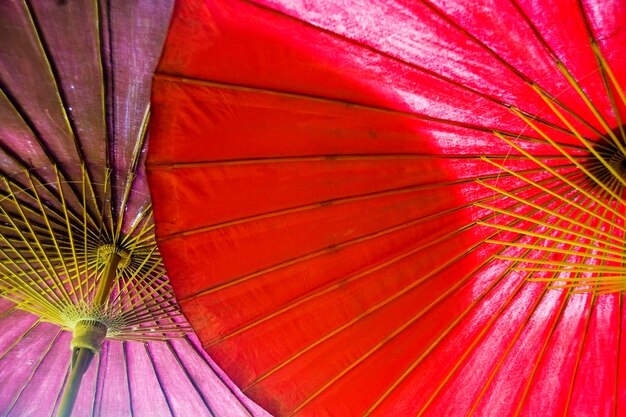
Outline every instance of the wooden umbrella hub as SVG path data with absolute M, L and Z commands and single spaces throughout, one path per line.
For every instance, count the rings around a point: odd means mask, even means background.
M 609 142 L 600 146 L 596 146 L 594 149 L 597 155 L 588 165 L 589 170 L 596 173 L 597 177 L 609 187 L 619 185 L 626 177 L 626 156 L 622 146 L 618 146 L 614 143 Z
M 103 244 L 98 247 L 97 254 L 98 261 L 101 265 L 105 265 L 112 254 L 117 254 L 120 258 L 119 264 L 117 266 L 117 270 L 123 270 L 128 267 L 131 262 L 131 253 L 125 248 L 117 246 L 113 244 Z
M 94 353 L 98 353 L 100 351 L 102 344 L 106 337 L 108 328 L 105 324 L 99 321 L 87 319 L 78 322 L 74 328 L 73 333 L 73 338 L 71 344 L 72 349 L 81 348 L 85 348 L 90 350 Z

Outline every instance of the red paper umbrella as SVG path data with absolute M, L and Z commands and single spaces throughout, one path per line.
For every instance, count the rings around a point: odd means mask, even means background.
M 209 353 L 247 394 L 278 416 L 522 416 L 535 415 L 610 416 L 626 414 L 624 315 L 624 133 L 626 69 L 626 1 L 488 1 L 375 1 L 217 0 L 178 3 L 154 85 L 151 147 L 148 160 L 159 246 L 181 307 Z

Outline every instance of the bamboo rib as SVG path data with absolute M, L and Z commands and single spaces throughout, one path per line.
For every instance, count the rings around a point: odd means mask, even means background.
M 468 346 L 463 355 L 458 358 L 453 368 L 441 382 L 437 388 L 422 408 L 419 415 L 423 414 L 430 404 L 461 365 L 465 359 L 491 327 L 509 304 L 515 297 L 522 288 L 524 284 L 524 280 L 520 279 L 518 284 L 495 314 L 493 314 L 487 323 L 472 342 Z M 410 365 L 407 369 L 376 401 L 368 410 L 365 415 L 367 416 L 374 412 L 391 393 L 394 390 L 410 375 L 430 352 L 434 350 L 439 343 L 445 339 L 452 330 L 474 307 L 473 303 L 472 306 L 464 311 L 456 321 L 434 342 L 429 346 L 427 350 Z M 513 269 L 514 263 L 512 263 L 491 285 L 478 299 L 477 302 L 481 300 L 495 288 Z M 505 251 L 508 247 L 503 247 L 498 253 Z M 523 238 L 521 236 L 517 236 L 515 242 Z M 530 254 L 530 249 L 525 251 Z M 556 202 L 556 199 L 551 200 Z
M 591 101 L 578 82 L 569 71 L 562 62 L 558 61 L 557 66 L 561 72 L 563 74 L 570 84 L 583 100 L 587 106 L 612 140 L 615 146 L 624 154 L 626 154 L 626 150 L 622 145 L 618 138 L 617 138 L 608 124 L 595 105 Z M 565 119 L 558 111 L 554 111 L 555 110 L 550 103 L 550 105 L 552 110 L 564 121 Z M 565 123 L 571 131 L 575 133 L 577 137 L 579 136 L 569 123 Z M 541 94 L 543 99 L 543 95 Z M 581 142 L 585 142 L 581 140 Z
M 507 348 L 505 356 L 503 354 L 498 364 L 492 371 L 487 384 L 484 384 L 480 394 L 475 400 L 472 407 L 470 413 L 468 413 L 468 417 L 474 414 L 480 402 L 480 401 L 487 391 L 488 388 L 494 379 L 498 371 L 514 345 L 522 331 L 525 326 L 526 322 L 525 322 L 524 326 L 521 326 L 518 331 L 521 332 L 516 335 Z M 516 416 L 521 409 L 522 404 L 518 402 L 518 407 L 516 411 Z M 544 289 L 543 295 L 551 287 L 547 286 Z M 594 217 L 588 217 L 587 221 L 591 221 Z M 572 293 L 571 289 L 568 289 L 568 294 Z M 582 213 L 579 213 L 578 218 L 582 217 Z M 562 303 L 560 309 L 561 310 L 565 303 Z M 549 255 L 547 252 L 544 259 Z M 539 302 L 539 297 L 536 301 Z M 534 364 L 537 366 L 537 363 Z M 571 209 L 573 210 L 573 206 Z M 568 227 L 572 227 L 571 225 Z
M 41 254 L 47 266 L 45 269 L 47 272 L 51 270 L 53 279 L 49 280 L 53 283 L 57 283 L 62 281 L 52 263 L 47 251 L 43 248 L 37 233 L 33 229 L 29 219 L 25 214 L 15 195 L 8 182 L 5 182 L 11 194 L 11 198 L 16 207 L 33 239 L 32 239 L 37 247 L 38 251 L 30 245 L 29 239 L 18 230 L 20 236 L 28 247 L 30 252 L 34 255 L 36 260 L 39 265 L 44 265 L 44 261 L 40 258 L 39 254 Z M 71 303 L 70 296 L 65 287 L 65 285 L 56 285 L 55 287 L 64 297 L 66 302 Z M 6 215 L 5 209 L 1 209 L 4 214 Z
M 569 414 L 569 409 L 575 381 L 583 351 L 584 343 L 588 330 L 591 319 L 592 313 L 594 309 L 598 295 L 597 291 L 599 286 L 596 284 L 591 291 L 583 290 L 575 290 L 571 293 L 581 294 L 580 293 L 590 292 L 591 301 L 587 316 L 583 333 L 582 332 L 580 347 L 577 354 L 576 362 L 568 390 L 567 399 L 563 415 L 565 416 Z
M 314 393 L 310 395 L 304 400 L 298 404 L 295 408 L 290 411 L 288 415 L 292 415 L 299 411 L 333 384 L 357 366 L 363 361 L 376 352 L 390 340 L 405 330 L 418 319 L 421 317 L 422 313 L 418 313 L 403 325 L 393 331 L 390 335 L 373 347 L 366 353 L 348 366 L 342 371 L 325 384 Z M 463 279 L 458 282 L 443 295 L 432 303 L 427 309 L 431 307 L 457 289 L 463 284 L 472 276 L 474 272 L 486 264 L 490 260 L 486 260 L 483 264 L 477 266 L 477 269 L 471 272 Z M 442 270 L 442 268 L 436 267 L 435 272 Z M 463 254 L 461 256 L 471 252 L 471 248 Z M 409 288 L 415 288 L 412 283 Z M 475 245 L 479 245 L 483 242 L 480 242 Z M 396 293 L 392 298 L 396 298 Z M 384 300 L 387 302 L 391 300 Z
M 603 189 L 615 198 L 619 200 L 622 199 L 614 193 L 614 191 L 607 187 L 604 183 L 600 181 L 583 166 L 570 156 L 568 156 L 564 150 L 547 136 L 545 136 L 552 146 L 556 148 L 560 152 L 581 171 L 584 173 Z M 496 133 L 494 133 L 499 138 L 526 156 L 531 161 L 538 165 L 559 179 L 573 186 L 559 173 L 550 167 L 542 163 L 540 160 L 516 145 L 511 141 Z M 597 204 L 605 204 L 603 201 L 594 197 L 589 193 L 582 189 L 574 186 L 576 188 L 588 197 L 593 199 Z M 497 164 L 489 159 L 483 158 L 495 166 L 508 172 L 510 172 L 501 165 Z M 537 130 L 538 133 L 543 136 L 546 133 Z M 623 215 L 616 213 L 621 219 L 623 219 Z M 536 127 L 530 122 L 529 121 L 531 127 Z M 524 175 L 517 173 L 518 177 Z
M 120 100 L 113 91 L 104 91 L 113 76 L 104 69 L 106 55 L 113 54 L 101 41 L 103 36 L 111 36 L 111 21 L 101 27 L 100 6 L 93 7 L 100 58 L 102 113 L 95 117 L 105 125 L 83 131 L 78 128 L 70 107 L 57 64 L 29 2 L 25 1 L 21 6 L 36 51 L 43 64 L 41 73 L 54 91 L 51 100 L 58 108 L 53 109 L 62 119 L 47 118 L 43 123 L 58 130 L 60 137 L 44 137 L 40 122 L 4 86 L 0 86 L 0 94 L 27 137 L 29 142 L 16 147 L 27 152 L 23 155 L 16 154 L 9 143 L 22 137 L 7 137 L 0 150 L 10 161 L 10 167 L 0 168 L 0 295 L 13 302 L 13 308 L 37 314 L 37 323 L 45 321 L 61 326 L 54 343 L 62 330 L 73 330 L 77 322 L 96 320 L 110 329 L 107 337 L 122 340 L 164 340 L 185 335 L 191 330 L 179 311 L 156 246 L 153 221 L 148 195 L 132 196 L 144 186 L 137 181 L 150 111 L 146 103 L 136 138 L 118 137 L 124 133 L 115 131 L 115 105 L 108 109 L 106 105 Z M 79 384 L 69 382 L 58 410 L 59 415 L 70 415 Z M 133 145 L 131 161 L 115 164 L 112 157 L 120 140 L 122 146 Z M 90 146 L 105 147 L 105 164 L 88 159 Z M 142 200 L 143 206 L 135 212 L 127 213 L 126 204 Z M 76 374 L 75 366 L 69 376 L 70 381 L 86 369 Z M 9 405 L 8 414 L 20 395 L 21 390 Z M 128 326 L 127 321 L 136 324 L 136 328 Z M 101 378 L 95 377 L 96 388 Z
M 554 196 L 555 197 L 567 202 L 569 201 L 563 196 L 555 192 L 550 190 L 538 183 L 520 174 L 490 160 L 490 163 L 508 173 L 537 188 Z M 582 192 L 580 193 L 591 199 L 598 204 L 602 205 L 606 205 L 605 203 L 598 199 L 590 193 L 575 185 L 568 180 L 563 179 L 564 182 L 573 188 Z M 624 227 L 614 222 L 610 222 L 608 223 L 622 230 L 626 230 Z M 623 216 L 612 208 L 606 207 L 620 217 L 619 218 L 623 220 Z M 593 216 L 593 212 L 583 207 L 580 209 Z
M 503 57 L 478 38 L 447 14 L 444 10 L 440 9 L 429 1 L 421 0 L 422 3 L 459 30 L 466 36 L 495 58 L 513 73 L 525 82 L 529 86 L 535 85 L 547 94 L 549 93 L 541 85 L 541 80 L 532 80 L 520 71 L 516 66 L 511 64 Z M 556 97 L 548 95 L 550 98 L 573 117 L 600 136 L 602 134 L 592 125 L 570 108 L 569 108 Z M 554 53 L 541 38 L 539 39 L 549 52 L 550 56 L 554 57 Z M 517 8 L 525 18 L 532 26 L 532 22 L 525 16 L 521 8 Z M 535 31 L 536 34 L 540 35 L 538 31 Z
M 504 260 L 539 264 L 535 267 L 518 267 L 519 271 L 542 272 L 594 273 L 597 277 L 587 277 L 580 279 L 589 282 L 596 282 L 600 285 L 604 282 L 622 282 L 622 285 L 613 285 L 609 289 L 620 290 L 626 288 L 626 282 L 623 277 L 625 270 L 622 266 L 597 265 L 571 262 L 556 262 L 552 261 L 540 262 L 513 257 L 503 256 L 499 258 Z M 623 241 L 623 233 L 621 238 L 617 236 L 613 238 L 616 242 L 607 241 L 600 239 L 599 235 L 605 236 L 611 233 L 593 227 L 588 230 L 594 231 L 595 235 L 590 236 L 570 230 L 570 234 L 577 236 L 581 239 L 599 244 L 606 243 L 610 248 L 581 242 L 579 241 L 576 246 L 593 252 L 592 259 L 598 259 L 603 263 L 608 261 L 622 263 L 624 258 Z M 556 231 L 565 231 L 557 226 L 518 215 L 509 211 L 481 205 L 492 209 L 496 212 L 531 221 L 545 227 L 545 231 L 541 234 L 525 231 L 521 229 L 514 230 L 510 227 L 491 222 L 485 223 L 500 230 L 522 232 L 539 238 L 543 234 L 543 239 L 564 244 L 572 243 L 550 235 L 547 232 Z M 607 218 L 596 213 L 589 217 L 588 222 L 595 219 L 597 223 L 610 223 Z M 554 252 L 572 256 L 581 256 L 580 251 L 558 249 Z M 530 279 L 545 282 L 555 282 L 565 280 L 573 281 L 572 279 L 558 277 L 550 279 Z M 586 227 L 573 220 L 562 216 L 554 216 L 562 221 L 566 221 L 573 225 Z M 523 245 L 527 248 L 549 251 L 549 249 L 542 247 Z M 596 210 L 607 209 L 607 205 L 595 205 Z M 554 288 L 570 288 L 566 285 L 555 285 Z M 493 243 L 507 244 L 509 243 L 492 240 Z M 615 258 L 598 254 L 613 254 Z M 571 286 L 579 286 L 579 283 Z M 508 193 L 503 195 L 509 197 Z
M 518 257 L 500 256 L 500 260 L 517 262 L 526 266 L 518 266 L 517 270 L 532 273 L 549 272 L 554 274 L 553 278 L 533 277 L 529 280 L 549 283 L 551 288 L 567 289 L 573 294 L 586 291 L 599 291 L 604 294 L 613 291 L 622 291 L 626 289 L 626 269 L 623 265 L 626 255 L 624 250 L 625 218 L 619 211 L 623 205 L 622 192 L 626 180 L 608 160 L 616 152 L 624 159 L 623 146 L 569 72 L 560 64 L 559 68 L 599 121 L 616 147 L 616 151 L 598 152 L 595 148 L 596 144 L 583 137 L 563 115 L 547 94 L 534 86 L 536 92 L 579 141 L 595 158 L 595 162 L 583 164 L 553 140 L 527 117 L 515 109 L 511 110 L 547 141 L 555 150 L 566 158 L 595 183 L 595 187 L 581 186 L 564 178 L 561 174 L 521 148 L 512 141 L 494 131 L 495 135 L 535 164 L 569 185 L 577 193 L 593 201 L 593 208 L 579 205 L 567 197 L 551 192 L 556 197 L 589 216 L 584 223 L 567 217 L 519 195 L 515 190 L 507 190 L 479 181 L 485 187 L 496 193 L 502 198 L 509 198 L 550 214 L 557 222 L 542 221 L 514 212 L 509 208 L 500 208 L 488 203 L 477 203 L 478 207 L 489 210 L 500 216 L 508 216 L 536 224 L 542 227 L 540 234 L 498 223 L 494 220 L 481 223 L 505 232 L 524 234 L 562 245 L 551 249 L 536 244 L 530 245 L 522 243 L 512 244 L 521 248 L 558 253 L 569 258 L 558 262 L 527 260 Z M 517 173 L 488 158 L 482 158 L 507 173 L 513 175 L 544 192 L 550 192 L 547 188 L 534 182 L 524 174 Z M 616 85 L 610 71 L 597 46 L 593 45 L 600 67 Z M 568 234 L 578 238 L 574 248 L 570 239 L 563 239 L 557 235 L 569 229 Z M 582 256 L 582 249 L 589 254 L 583 258 L 599 261 L 600 265 L 595 262 L 580 262 L 576 258 Z M 562 273 L 592 275 L 573 278 L 561 275 Z M 509 243 L 493 239 L 489 243 L 508 245 Z M 567 222 L 567 229 L 558 226 L 558 222 Z M 620 90 L 620 97 L 624 100 L 624 95 Z M 583 290 L 580 285 L 587 285 Z
M 258 378 L 246 388 L 246 390 L 259 382 L 278 370 L 279 369 L 295 359 L 306 351 L 330 337 L 337 332 L 343 330 L 343 328 L 352 324 L 352 321 L 345 326 L 340 327 L 342 328 L 337 329 L 328 335 L 321 339 L 320 339 L 313 344 L 302 350 L 284 362 L 268 371 Z M 433 274 L 440 270 L 438 267 L 433 273 Z M 397 298 L 395 294 L 392 298 L 393 299 Z M 432 274 L 428 274 L 425 278 L 426 278 Z M 471 276 L 470 272 L 467 277 Z M 484 265 L 476 267 L 479 268 Z M 463 254 L 458 256 L 464 256 Z M 420 282 L 423 280 L 421 278 Z
M 527 221 L 554 230 L 562 230 L 563 228 L 547 222 L 536 219 L 526 215 L 517 214 L 506 209 L 502 209 L 481 203 L 477 203 L 476 206 L 482 208 L 493 211 L 493 212 Z M 580 223 L 574 220 L 566 218 L 557 214 L 556 215 L 547 210 L 543 210 L 554 217 L 561 220 L 572 222 L 571 223 L 591 232 L 597 233 L 598 237 L 593 240 L 599 243 L 605 243 L 611 246 L 615 247 L 619 246 L 619 242 L 611 242 L 608 233 L 603 231 Z M 571 231 L 571 234 L 581 237 L 591 239 L 589 235 L 581 232 Z M 540 207 L 536 207 L 533 203 L 528 205 L 542 210 Z M 493 226 L 497 228 L 497 223 L 487 223 Z M 600 236 L 604 236 L 604 238 L 600 238 Z M 617 237 L 612 239 L 617 240 Z
M 96 187 L 87 174 L 85 166 L 81 166 L 80 192 L 80 216 L 68 207 L 60 170 L 53 165 L 58 201 L 51 209 L 45 202 L 38 185 L 29 171 L 25 171 L 31 188 L 27 189 L 3 176 L 2 181 L 7 193 L 0 203 L 0 219 L 4 219 L 3 232 L 0 238 L 0 287 L 4 296 L 16 302 L 19 308 L 35 313 L 44 319 L 69 329 L 79 320 L 79 316 L 96 314 L 96 318 L 111 324 L 109 337 L 125 340 L 160 340 L 184 335 L 191 330 L 180 314 L 156 247 L 151 207 L 147 204 L 122 233 L 121 226 L 124 222 L 124 210 L 119 212 L 120 217 L 113 222 L 109 219 L 113 213 L 111 205 L 103 202 L 97 203 L 98 224 L 90 218 L 86 205 L 98 198 L 92 192 Z M 97 289 L 102 265 L 99 252 L 103 246 L 118 247 L 129 259 L 117 269 L 118 280 L 112 283 L 111 296 L 98 312 L 89 307 Z M 111 170 L 105 167 L 104 200 L 110 197 L 111 190 Z M 130 174 L 122 197 L 128 200 L 135 176 Z
M 591 46 L 593 50 L 595 55 L 599 60 L 603 69 L 607 74 L 614 87 L 621 99 L 623 104 L 626 105 L 626 94 L 620 85 L 618 81 L 610 67 L 607 63 L 602 54 L 596 41 L 591 42 Z
M 623 97 L 623 93 L 619 86 L 616 79 L 612 77 L 612 72 L 609 66 L 606 62 L 598 46 L 598 41 L 595 37 L 589 18 L 580 0 L 578 0 L 577 3 L 578 9 L 582 17 L 589 42 L 597 65 L 600 70 L 600 74 L 604 85 L 607 96 L 610 101 L 612 110 L 621 134 L 622 141 L 626 141 L 626 136 L 613 91 L 612 92 L 611 83 L 615 86 L 618 94 Z M 607 73 L 610 76 L 607 78 Z
M 614 118 L 615 117 L 621 138 L 621 142 L 626 141 L 626 133 L 622 124 L 622 119 L 619 112 L 615 98 L 611 86 L 611 82 L 609 78 L 607 78 L 607 73 L 603 66 L 602 61 L 598 55 L 595 48 L 591 48 L 594 52 L 594 56 L 598 65 L 600 69 L 600 75 L 607 94 L 607 96 L 610 102 Z M 594 44 L 596 40 L 591 40 L 591 43 Z
M 501 360 L 494 370 L 492 371 L 487 383 L 485 383 L 481 392 L 475 400 L 468 415 L 472 415 L 485 392 L 496 374 L 496 373 L 504 359 L 505 354 L 501 359 Z M 514 269 L 517 270 L 518 263 L 527 260 L 527 256 L 520 256 L 518 257 L 512 257 L 513 265 L 516 265 Z M 527 245 L 525 253 L 529 253 L 535 245 Z M 516 336 L 505 352 L 509 352 L 513 345 L 513 343 L 517 337 Z M 537 303 L 542 298 L 548 288 L 546 285 L 542 296 L 537 298 Z M 542 258 L 545 259 L 550 255 L 550 251 L 546 251 Z M 577 215 L 577 220 L 583 217 L 583 213 L 579 211 Z M 574 206 L 570 206 L 568 210 L 570 213 L 574 210 Z M 592 221 L 593 217 L 588 215 L 587 222 Z M 552 245 L 556 245 L 556 242 L 552 241 Z M 587 204 L 590 204 L 589 200 L 587 198 Z M 570 223 L 568 227 L 571 228 L 572 224 Z M 520 327 L 519 332 L 524 328 Z M 563 221 L 562 219 L 558 221 Z M 519 246 L 523 247 L 521 244 Z
M 319 288 L 317 292 L 309 293 L 307 298 L 296 300 L 277 309 L 270 315 L 259 318 L 245 326 L 233 330 L 217 339 L 210 342 L 214 344 L 231 337 L 257 325 L 275 316 L 293 308 L 308 300 L 321 295 L 328 291 L 343 285 L 348 281 L 354 280 L 366 275 L 386 265 L 384 265 L 378 265 L 348 278 L 339 284 L 335 284 L 330 287 L 325 287 Z M 422 246 L 412 249 L 410 252 L 401 254 L 396 258 L 389 260 L 388 263 L 395 262 L 421 250 L 443 241 L 461 232 L 471 225 L 460 228 L 446 235 L 434 240 L 428 242 Z M 427 221 L 433 218 L 433 216 L 428 216 L 417 221 L 411 222 L 406 225 L 402 225 L 403 228 L 409 225 L 417 224 L 418 222 Z M 252 276 L 257 276 L 268 271 L 260 271 L 257 273 L 252 274 Z M 386 234 L 391 230 L 397 229 L 393 228 L 388 230 L 382 231 Z M 222 287 L 213 289 L 213 292 L 222 289 Z M 354 244 L 355 240 L 346 244 Z M 277 267 L 272 267 L 268 270 L 273 270 Z M 281 268 L 287 265 L 280 265 Z M 237 284 L 237 281 L 231 285 Z M 363 238 L 371 238 L 367 236 Z M 378 235 L 383 232 L 379 232 Z
M 594 175 L 593 175 L 590 170 L 597 171 L 599 167 L 598 166 L 592 167 L 589 169 L 583 164 L 582 164 L 574 157 L 567 152 L 565 150 L 561 145 L 554 141 L 534 124 L 523 115 L 515 112 L 513 113 L 522 118 L 532 128 L 567 159 L 590 178 L 594 180 L 596 184 L 610 193 L 616 199 L 621 200 L 620 196 L 614 194 L 614 191 L 605 186 L 604 182 L 600 180 Z M 534 160 L 532 156 L 528 153 L 524 152 L 504 137 L 496 133 L 497 136 L 511 146 L 512 146 L 519 150 L 532 160 Z M 588 150 L 592 147 L 588 143 L 586 146 Z M 598 153 L 596 153 L 597 157 L 603 159 Z M 606 161 L 601 164 L 606 166 Z M 610 173 L 604 173 L 610 175 Z
M 553 103 L 540 93 L 541 97 L 544 101 L 559 118 L 572 132 L 576 137 L 611 173 L 618 180 L 624 185 L 626 185 L 626 180 L 621 177 L 617 171 L 595 150 L 593 145 L 579 133 L 554 105 Z M 609 135 L 617 142 L 619 142 L 611 130 L 609 130 Z M 624 156 L 621 144 L 617 147 Z M 621 200 L 621 196 L 614 196 L 619 200 Z M 527 121 L 528 124 L 533 122 Z

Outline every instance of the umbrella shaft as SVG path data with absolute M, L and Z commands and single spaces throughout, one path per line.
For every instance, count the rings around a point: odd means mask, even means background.
M 86 372 L 92 360 L 95 355 L 95 351 L 86 347 L 74 347 L 72 355 L 72 359 L 70 375 L 65 386 L 62 399 L 57 413 L 57 417 L 69 417 L 74 407 L 81 384 L 83 376 Z M 105 306 L 107 302 L 116 276 L 117 268 L 121 260 L 121 256 L 117 253 L 113 252 L 107 256 L 106 264 L 94 297 L 93 302 L 93 306 Z M 97 350 L 100 350 L 98 345 Z
M 57 412 L 56 417 L 69 417 L 71 414 L 79 391 L 83 376 L 87 370 L 94 356 L 94 352 L 86 348 L 75 348 L 73 352 L 71 370 L 63 394 L 60 405 Z
M 108 256 L 105 268 L 96 292 L 93 303 L 94 306 L 104 306 L 107 301 L 116 276 L 117 268 L 121 260 L 121 256 L 117 253 L 113 252 Z

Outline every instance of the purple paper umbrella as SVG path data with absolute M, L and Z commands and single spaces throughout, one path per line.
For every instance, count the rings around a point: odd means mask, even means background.
M 178 308 L 155 243 L 151 204 L 143 167 L 146 146 L 151 77 L 162 47 L 172 9 L 172 1 L 86 1 L 17 0 L 0 2 L 0 198 L 0 416 L 16 416 L 263 416 L 268 414 L 242 395 L 200 348 Z

